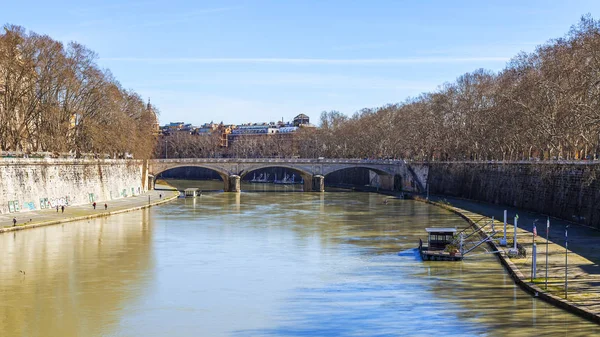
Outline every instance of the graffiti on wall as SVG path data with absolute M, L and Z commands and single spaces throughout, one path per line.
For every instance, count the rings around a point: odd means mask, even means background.
M 8 202 L 9 209 L 9 213 L 18 212 L 20 211 L 20 205 L 18 200 L 12 200 Z
M 70 197 L 68 196 L 64 196 L 66 197 L 49 198 L 48 200 L 49 206 L 50 208 L 54 208 L 58 206 L 68 206 L 70 202 Z

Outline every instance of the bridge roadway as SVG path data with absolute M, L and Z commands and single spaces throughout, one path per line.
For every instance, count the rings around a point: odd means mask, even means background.
M 246 175 L 254 171 L 271 167 L 286 168 L 296 172 L 304 179 L 304 192 L 315 191 L 324 191 L 324 178 L 329 174 L 341 170 L 352 168 L 364 168 L 372 171 L 379 175 L 380 181 L 380 188 L 386 190 L 402 189 L 406 191 L 423 191 L 426 174 L 418 174 L 403 160 L 373 160 L 351 159 L 291 159 L 269 158 L 248 159 L 234 158 L 185 158 L 183 159 L 158 159 L 148 160 L 147 171 L 149 178 L 149 186 L 153 187 L 157 176 L 164 171 L 180 167 L 199 167 L 215 171 L 220 175 L 224 183 L 224 191 L 235 192 L 240 192 L 240 181 Z

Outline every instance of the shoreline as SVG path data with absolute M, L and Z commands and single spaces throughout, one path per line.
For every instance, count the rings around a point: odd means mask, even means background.
M 42 210 L 27 212 L 6 214 L 3 218 L 26 218 L 33 219 L 37 217 L 46 217 L 46 220 L 23 222 L 14 226 L 10 225 L 6 225 L 0 229 L 0 234 L 53 225 L 64 223 L 103 217 L 139 210 L 163 204 L 169 202 L 178 198 L 180 192 L 166 189 L 160 190 L 150 190 L 143 194 L 126 198 L 115 199 L 111 201 L 111 210 L 94 209 L 88 204 L 69 206 L 65 209 L 67 213 L 55 213 L 54 209 L 48 210 Z M 98 201 L 98 207 L 100 208 L 102 204 L 109 201 Z M 158 196 L 163 193 L 162 199 Z M 148 203 L 149 198 L 153 199 Z M 70 215 L 76 212 L 76 215 Z M 126 204 L 120 206 L 118 204 Z
M 600 325 L 600 315 L 597 313 L 567 299 L 562 298 L 553 294 L 548 291 L 543 289 L 527 278 L 515 263 L 508 257 L 504 248 L 500 246 L 494 241 L 488 241 L 487 244 L 492 250 L 498 252 L 494 254 L 516 284 L 518 286 L 533 297 L 539 298 L 550 304 Z M 460 216 L 467 221 L 472 228 L 476 230 L 481 227 L 476 223 L 483 218 L 491 221 L 491 218 L 481 214 L 472 212 L 447 204 L 420 198 L 413 198 L 414 200 L 434 205 L 440 207 Z M 586 258 L 577 254 L 572 251 L 567 252 L 572 257 L 578 257 L 584 259 Z M 494 225 L 503 225 L 503 222 L 495 220 Z M 507 223 L 507 233 L 511 232 L 508 227 L 515 228 Z M 523 232 L 521 227 L 518 231 Z M 475 220 L 473 214 L 477 217 Z

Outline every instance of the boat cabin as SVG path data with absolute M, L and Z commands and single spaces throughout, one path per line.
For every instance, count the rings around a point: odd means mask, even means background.
M 184 196 L 187 197 L 195 197 L 199 195 L 200 193 L 198 188 L 186 188 L 184 191 Z
M 428 250 L 432 251 L 439 250 L 444 250 L 447 244 L 452 243 L 454 235 L 456 232 L 456 228 L 426 228 L 426 232 L 428 233 Z

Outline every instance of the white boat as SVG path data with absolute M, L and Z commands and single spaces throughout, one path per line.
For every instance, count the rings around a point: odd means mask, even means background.
M 303 179 L 297 180 L 295 178 L 295 174 L 293 174 L 290 176 L 287 174 L 285 174 L 284 178 L 280 180 L 274 180 L 273 184 L 303 184 Z
M 252 181 L 251 179 L 250 182 L 253 183 L 268 183 L 272 181 L 269 181 L 269 174 L 267 173 L 263 173 L 258 176 L 257 178 L 255 174 L 254 173 Z

